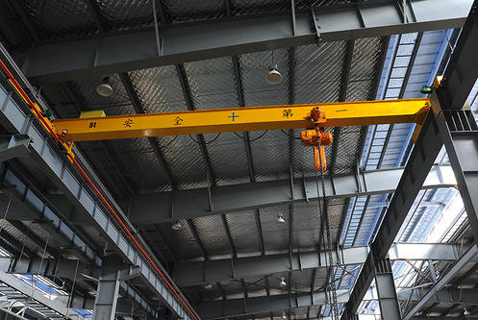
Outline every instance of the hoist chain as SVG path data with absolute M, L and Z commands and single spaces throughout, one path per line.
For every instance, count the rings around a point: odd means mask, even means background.
M 325 181 L 324 172 L 322 164 L 322 157 L 319 157 L 320 165 L 320 175 L 322 188 L 323 202 L 322 200 L 323 209 L 320 202 L 318 181 L 317 170 L 316 173 L 316 177 L 317 195 L 320 218 L 324 223 L 321 222 L 321 225 L 325 228 L 326 241 L 324 241 L 324 250 L 327 251 L 326 260 L 327 274 L 326 285 L 325 287 L 327 292 L 327 283 L 330 279 L 329 291 L 332 295 L 331 312 L 333 320 L 339 320 L 339 314 L 337 296 L 337 290 L 335 280 L 335 273 L 331 239 L 330 232 L 330 223 L 329 221 L 327 204 L 325 200 L 326 191 L 325 186 Z M 320 149 L 320 138 L 318 141 L 318 146 Z M 324 229 L 321 229 L 321 233 L 323 233 Z

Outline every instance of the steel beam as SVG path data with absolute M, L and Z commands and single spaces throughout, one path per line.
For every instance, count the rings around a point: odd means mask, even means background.
M 188 78 L 183 64 L 176 64 L 175 66 L 177 73 L 178 78 L 180 83 L 185 101 L 189 111 L 193 111 L 197 110 L 194 102 Z M 216 179 L 212 164 L 205 140 L 204 135 L 200 132 L 197 133 L 195 142 L 199 145 L 199 148 L 204 162 L 206 166 L 207 172 L 206 174 L 212 185 L 215 185 Z M 181 126 L 184 124 L 184 120 L 180 120 L 183 122 L 178 125 Z M 181 115 L 182 119 L 185 117 Z M 176 117 L 173 118 L 176 119 Z
M 266 255 L 255 257 L 248 257 L 231 259 L 190 262 L 182 263 L 177 266 L 174 272 L 179 286 L 191 286 L 216 282 L 227 282 L 245 278 L 251 278 L 292 271 L 299 271 L 324 267 L 323 263 L 328 252 L 305 252 L 289 254 L 287 251 L 282 254 Z M 420 260 L 447 261 L 455 261 L 459 259 L 461 250 L 459 245 L 449 244 L 396 243 L 391 247 L 389 256 L 391 260 L 405 260 L 416 261 Z M 368 247 L 352 247 L 335 251 L 334 252 L 336 266 L 340 266 L 364 264 L 370 251 Z M 478 261 L 478 256 L 473 259 Z
M 398 298 L 394 282 L 394 279 L 390 262 L 389 258 L 382 259 L 374 259 L 375 285 L 377 291 L 378 299 L 383 320 L 401 320 L 401 315 Z
M 441 89 L 443 101 L 447 109 L 461 109 L 475 83 L 478 72 L 478 62 L 475 58 L 478 54 L 478 47 L 476 43 L 478 30 L 478 15 L 477 8 L 478 4 L 475 0 L 469 15 L 454 49 L 444 75 L 443 85 Z
M 393 34 L 445 29 L 462 27 L 472 4 L 472 0 L 456 0 L 452 3 L 447 0 L 415 0 L 407 1 L 407 23 L 404 23 L 403 12 L 398 8 L 396 0 L 357 2 L 337 8 L 333 6 L 317 8 L 296 12 L 295 35 L 291 23 L 290 12 L 275 14 L 228 18 L 200 23 L 165 25 L 160 26 L 161 52 L 158 56 L 155 29 L 106 34 L 87 39 L 56 43 L 44 43 L 35 45 L 31 50 L 26 61 L 26 75 L 38 82 L 59 82 L 81 77 L 91 77 L 190 61 L 237 55 L 247 53 L 316 43 L 318 38 L 322 41 L 349 40 L 358 38 L 382 36 Z
M 1 282 L 21 293 L 26 298 L 31 297 L 37 302 L 54 311 L 64 315 L 68 314 L 71 319 L 78 320 L 78 314 L 68 311 L 71 309 L 93 309 L 95 300 L 89 297 L 84 297 L 79 295 L 69 296 L 60 296 L 50 297 L 46 296 L 39 290 L 35 290 L 27 283 L 10 274 L 0 271 L 0 282 Z M 122 298 L 118 298 L 118 306 L 117 311 L 130 314 L 132 309 L 132 303 L 135 303 L 135 307 L 140 307 L 145 310 L 154 317 L 157 317 L 157 312 L 141 297 L 130 286 L 122 282 L 121 289 Z
M 316 177 L 309 177 L 302 180 L 294 179 L 292 186 L 293 190 L 291 194 L 291 180 L 282 180 L 227 186 L 212 187 L 211 197 L 214 207 L 210 208 L 209 190 L 207 188 L 134 195 L 128 204 L 123 204 L 130 209 L 130 218 L 132 222 L 141 225 L 155 223 L 161 223 L 212 215 L 291 204 L 317 200 L 317 196 L 324 197 L 321 190 L 317 194 Z M 325 178 L 325 197 L 332 198 L 353 197 L 394 192 L 404 172 L 402 168 L 372 171 L 355 174 Z M 457 183 L 450 168 L 446 166 L 434 166 L 423 183 L 418 188 L 452 187 Z
M 443 144 L 432 113 L 429 113 L 414 148 L 404 172 L 396 189 L 394 195 L 372 245 L 373 250 L 378 258 L 385 258 L 407 215 L 412 206 L 415 199 L 423 185 L 430 168 L 432 168 L 434 162 Z M 359 274 L 350 300 L 346 305 L 346 308 L 342 319 L 346 319 L 356 313 L 359 306 L 374 277 L 372 268 L 363 268 Z M 373 259 L 370 255 L 368 259 Z
M 360 304 L 364 299 L 371 285 L 373 280 L 375 280 L 381 312 L 383 314 L 388 316 L 383 320 L 394 319 L 400 319 L 400 311 L 394 283 L 393 275 L 391 271 L 390 263 L 388 258 L 380 258 L 373 250 L 373 245 L 372 250 L 368 255 L 356 282 L 355 286 L 350 294 L 350 298 L 346 304 L 341 319 L 345 319 L 349 320 L 354 318 Z
M 449 110 L 445 97 L 446 93 L 441 89 L 432 95 L 433 103 L 433 112 L 435 113 L 437 125 L 439 129 L 458 184 L 458 189 L 462 197 L 470 226 L 476 242 L 478 243 L 478 164 L 474 160 L 478 153 L 478 126 L 473 114 L 470 110 Z M 478 40 L 478 35 L 475 35 L 475 40 Z
M 77 320 L 79 315 L 72 311 L 70 311 L 70 307 L 68 305 L 69 296 L 59 296 L 54 299 L 50 299 L 39 290 L 32 290 L 32 287 L 28 284 L 15 277 L 12 275 L 0 272 L 0 282 L 4 283 L 25 295 L 33 298 L 34 300 L 50 309 L 55 311 L 62 315 L 67 319 L 72 319 Z
M 435 120 L 445 145 L 445 147 L 458 183 L 458 188 L 462 197 L 470 226 L 476 242 L 478 242 L 478 181 L 477 177 L 478 167 L 474 160 L 478 154 L 478 127 L 475 118 L 470 110 L 458 110 L 448 108 L 453 106 L 453 100 L 449 99 L 448 92 L 445 87 L 441 87 L 431 96 Z M 447 274 L 442 277 L 420 302 L 413 307 L 407 314 L 404 319 L 407 320 L 413 317 L 425 304 L 432 297 L 435 292 L 439 290 L 452 279 L 471 258 L 478 251 L 474 245 L 450 270 Z M 477 34 L 473 31 L 467 38 L 472 35 L 476 42 Z M 472 46 L 478 47 L 475 42 Z M 473 22 L 478 20 L 471 19 Z M 478 73 L 478 68 L 475 72 Z
M 451 317 L 443 316 L 426 316 L 422 317 L 413 317 L 412 320 L 453 320 L 464 319 L 462 318 L 457 317 L 449 316 Z M 381 319 L 380 315 L 378 314 L 359 314 L 353 319 L 358 320 L 377 320 Z M 335 320 L 330 317 L 322 317 L 319 319 L 309 319 L 312 320 Z M 473 319 L 477 319 L 477 317 L 473 315 L 469 316 L 465 318 L 469 320 Z
M 452 304 L 458 304 L 470 306 L 478 306 L 478 301 L 476 298 L 478 293 L 476 289 L 443 289 L 439 291 L 434 291 L 434 293 L 431 297 L 427 293 L 427 288 L 421 288 L 413 291 L 411 298 L 411 301 L 421 302 L 424 299 L 429 298 L 429 301 L 432 302 Z M 405 288 L 398 288 L 398 298 L 404 301 L 408 300 L 410 294 L 409 289 Z
M 241 316 L 255 314 L 262 314 L 272 312 L 279 310 L 283 310 L 299 308 L 314 305 L 323 305 L 328 304 L 328 298 L 325 292 L 314 292 L 312 295 L 308 293 L 304 294 L 295 294 L 291 300 L 288 294 L 266 296 L 244 299 L 236 299 L 213 301 L 203 302 L 197 305 L 198 312 L 203 319 L 212 319 Z M 337 291 L 338 303 L 345 303 L 348 299 L 349 295 L 349 291 L 345 289 L 341 289 Z
M 54 278 L 66 279 L 89 280 L 100 279 L 99 268 L 90 265 L 86 265 L 76 260 L 71 260 L 59 258 L 57 259 L 39 259 L 41 258 L 28 259 L 24 257 L 20 258 L 0 258 L 0 270 L 7 273 L 37 275 L 46 276 Z M 116 310 L 118 312 L 130 314 L 133 309 L 141 312 L 145 312 L 153 317 L 158 317 L 157 306 L 153 307 L 150 302 L 146 301 L 145 298 L 129 285 L 125 281 L 132 279 L 139 276 L 137 268 L 124 268 L 127 266 L 122 266 L 120 273 L 121 278 L 120 289 L 120 296 Z M 71 307 L 79 309 L 93 309 L 95 300 L 94 298 L 83 297 L 79 295 L 74 295 L 71 299 Z
M 60 209 L 54 206 L 42 196 L 38 190 L 9 166 L 3 172 L 2 184 L 9 187 L 4 189 L 5 194 L 0 196 L 0 216 L 5 217 L 15 225 L 15 221 L 42 221 L 45 229 L 60 234 L 66 241 L 70 241 L 72 246 L 77 247 L 81 256 L 91 262 L 90 264 L 80 263 L 76 272 L 76 261 L 64 259 L 40 259 L 31 254 L 29 259 L 24 256 L 14 258 L 0 258 L 0 270 L 7 273 L 34 274 L 72 279 L 80 277 L 84 275 L 96 278 L 100 275 L 96 272 L 96 268 L 101 265 L 102 259 L 95 253 L 97 249 L 84 238 L 78 235 L 78 231 L 67 218 L 63 217 Z M 149 314 L 156 315 L 156 310 L 140 296 L 128 285 L 124 284 L 124 290 L 138 305 L 143 307 Z M 6 237 L 2 233 L 0 237 Z
M 24 256 L 20 257 L 0 257 L 0 271 L 7 273 L 22 274 L 26 274 L 46 276 L 71 279 L 85 275 L 89 278 L 98 278 L 99 276 L 98 270 L 95 266 L 82 263 L 78 264 L 76 260 L 65 259 L 61 258 L 55 259 L 28 258 Z
M 462 126 L 457 129 L 455 142 L 445 124 L 446 120 L 441 108 L 450 109 L 457 109 L 462 108 L 470 91 L 476 80 L 478 72 L 478 63 L 474 57 L 478 49 L 476 43 L 477 35 L 476 20 L 477 22 L 476 1 L 472 9 L 459 41 L 459 47 L 453 55 L 449 66 L 445 74 L 445 79 L 440 88 L 432 96 L 432 106 L 435 112 L 430 112 L 418 138 L 417 142 L 409 160 L 403 176 L 398 186 L 372 247 L 380 257 L 385 257 L 415 199 L 428 171 L 432 166 L 441 147 L 445 141 L 447 148 L 457 179 L 467 211 L 471 210 L 469 217 L 475 239 L 478 239 L 478 219 L 475 213 L 476 189 L 469 189 L 470 185 L 476 184 L 475 179 L 476 172 L 469 169 L 477 166 L 470 163 L 477 151 L 476 144 L 476 124 L 467 111 L 459 111 L 454 115 Z M 369 285 L 370 273 L 364 268 L 358 277 L 357 285 L 353 289 L 355 296 L 346 306 L 347 314 L 355 313 Z M 454 119 L 452 114 L 448 119 Z M 463 127 L 466 122 L 467 126 Z
M 145 112 L 143 105 L 139 98 L 131 80 L 128 73 L 124 72 L 119 74 L 120 79 L 131 103 L 134 109 L 137 114 L 144 114 Z M 148 138 L 148 142 L 156 157 L 165 171 L 169 183 L 173 190 L 177 189 L 177 185 L 175 179 L 165 158 L 161 147 L 155 138 Z M 95 3 L 91 5 L 96 7 Z
M 27 137 L 13 135 L 13 136 L 6 138 L 0 139 L 0 161 L 5 161 L 16 158 L 23 157 L 29 157 L 29 152 L 28 147 L 30 143 L 30 139 Z
M 18 172 L 10 167 L 8 167 L 3 170 L 2 184 L 10 187 L 3 189 L 4 195 L 0 196 L 0 208 L 2 216 L 9 220 L 36 221 L 45 222 L 44 226 L 45 230 L 59 234 L 63 240 L 73 246 L 78 247 L 78 253 L 83 257 L 91 261 L 98 266 L 101 265 L 102 259 L 96 254 L 97 248 L 91 244 L 87 238 L 80 236 L 78 231 L 71 222 L 64 218 L 60 211 L 48 201 L 45 198 L 42 193 L 38 190 Z
M 461 269 L 478 253 L 478 249 L 476 245 L 475 245 L 469 249 L 453 266 L 445 275 L 443 275 L 437 283 L 420 299 L 416 305 L 404 315 L 403 319 L 406 320 L 413 318 L 416 313 L 429 301 L 433 298 L 438 291 L 439 291 L 454 278 Z
M 466 316 L 465 318 L 459 317 L 449 316 L 425 316 L 421 317 L 421 316 L 411 318 L 414 320 L 450 320 L 465 319 L 469 320 L 478 318 L 476 315 L 472 315 L 470 316 Z M 363 319 L 366 320 L 368 319 Z
M 103 237 L 112 247 L 127 263 L 138 266 L 141 275 L 140 277 L 175 315 L 188 320 L 192 318 L 188 311 L 179 301 L 171 290 L 138 249 L 112 220 L 108 212 L 90 189 L 86 188 L 82 179 L 80 179 L 68 160 L 59 151 L 47 136 L 42 127 L 38 126 L 36 122 L 31 120 L 28 110 L 25 110 L 25 106 L 18 103 L 7 94 L 3 86 L 0 90 L 0 123 L 13 134 L 23 134 L 33 139 L 29 147 L 33 158 L 54 185 L 65 194 L 81 215 L 88 218 L 90 222 L 100 232 Z M 2 58 L 10 64 L 17 74 L 21 74 L 10 58 L 2 49 Z M 163 269 L 163 274 L 174 289 L 174 283 Z M 147 245 L 143 243 L 143 247 L 150 256 L 154 257 Z M 125 217 L 125 223 L 136 232 Z M 162 269 L 160 262 L 155 261 L 156 265 Z M 77 155 L 78 160 L 82 163 L 81 156 Z M 126 216 L 118 209 L 120 216 Z M 109 199 L 109 194 L 105 193 Z M 20 81 L 24 81 L 19 77 Z
M 117 139 L 198 134 L 198 141 L 204 140 L 201 135 L 207 133 L 293 129 L 314 129 L 314 124 L 311 118 L 313 108 L 320 108 L 321 114 L 316 115 L 318 125 L 322 127 L 352 126 L 378 124 L 403 123 L 415 123 L 422 125 L 429 110 L 429 99 L 417 99 L 345 102 L 265 106 L 241 108 L 196 110 L 194 106 L 188 81 L 183 67 L 177 66 L 178 74 L 189 111 L 184 111 L 172 113 L 159 113 L 124 115 L 106 117 L 59 119 L 52 120 L 53 128 L 59 136 L 63 137 L 65 141 L 79 141 Z
M 218 319 L 228 317 L 236 317 L 253 316 L 257 318 L 265 318 L 265 314 L 275 313 L 283 311 L 293 313 L 298 308 L 306 308 L 310 306 L 317 306 L 330 304 L 329 298 L 325 296 L 325 292 L 321 291 L 317 291 L 312 293 L 297 293 L 292 295 L 284 294 L 250 298 L 230 299 L 201 302 L 198 305 L 198 311 L 203 319 Z M 478 293 L 476 289 L 446 289 L 437 292 L 433 298 L 435 302 L 446 303 L 461 303 L 476 306 L 478 302 L 475 297 Z M 344 303 L 348 301 L 350 292 L 344 288 L 337 290 L 338 303 Z M 378 300 L 379 298 L 373 289 L 369 289 L 364 296 L 364 301 Z M 409 299 L 410 295 L 408 290 L 400 290 L 397 295 L 398 299 L 405 301 Z M 411 296 L 411 301 L 420 301 L 424 296 L 421 292 L 417 292 Z
M 395 192 L 373 244 L 372 244 L 378 257 L 385 258 L 407 215 L 412 206 L 419 191 L 423 187 L 429 171 L 432 167 L 443 144 L 431 112 L 421 130 L 419 137 Z

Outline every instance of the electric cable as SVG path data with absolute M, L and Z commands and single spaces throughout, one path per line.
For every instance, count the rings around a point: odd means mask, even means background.
M 170 144 L 171 146 L 173 142 L 177 139 L 178 135 L 175 135 L 171 141 L 170 141 L 165 145 L 161 145 L 161 148 L 166 148 L 170 146 Z
M 204 144 L 207 145 L 215 141 L 221 134 L 222 133 L 218 133 L 214 138 L 207 142 L 205 140 Z M 188 137 L 196 143 L 200 145 L 202 144 L 202 143 L 193 138 L 191 135 L 188 135 Z
M 265 130 L 262 134 L 257 137 L 253 139 L 249 139 L 249 142 L 254 142 L 262 138 L 268 131 L 269 130 Z M 244 137 L 240 135 L 236 132 L 231 132 L 241 139 L 245 141 L 246 141 L 248 140 L 244 138 Z
M 288 133 L 282 129 L 280 131 L 291 138 L 298 140 L 302 139 L 300 138 L 302 137 L 295 137 L 295 136 Z

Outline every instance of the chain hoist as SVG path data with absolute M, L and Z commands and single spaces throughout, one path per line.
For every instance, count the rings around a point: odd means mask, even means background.
M 327 297 L 328 292 L 331 296 L 331 314 L 333 320 L 339 320 L 339 314 L 337 296 L 337 290 L 335 280 L 335 272 L 330 230 L 330 224 L 328 214 L 327 202 L 325 199 L 326 193 L 324 171 L 327 167 L 322 159 L 326 157 L 324 152 L 323 158 L 321 154 L 315 158 L 318 163 L 315 165 L 317 169 L 316 174 L 317 197 L 321 226 L 321 237 L 323 237 L 325 232 L 326 239 L 323 242 L 323 248 L 326 253 L 325 259 L 327 272 L 325 288 Z M 319 150 L 323 152 L 323 146 L 319 138 L 315 147 L 314 145 L 314 150 Z M 320 181 L 322 189 L 322 203 L 320 202 L 319 189 L 319 181 L 318 172 L 320 172 Z M 324 129 L 317 127 L 317 136 L 324 136 Z

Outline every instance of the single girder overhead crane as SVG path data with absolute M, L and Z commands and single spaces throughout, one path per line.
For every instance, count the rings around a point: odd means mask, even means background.
M 394 100 L 316 104 L 286 105 L 193 111 L 169 113 L 142 114 L 107 117 L 103 111 L 91 111 L 83 113 L 79 119 L 60 119 L 52 121 L 52 125 L 58 136 L 65 142 L 164 136 L 265 130 L 284 129 L 306 129 L 301 132 L 301 145 L 314 147 L 314 163 L 317 170 L 325 170 L 326 166 L 324 146 L 330 145 L 333 140 L 331 133 L 324 130 L 325 127 L 360 126 L 365 125 L 403 123 L 416 123 L 418 130 L 423 123 L 430 106 L 429 99 L 409 99 L 405 100 Z
M 261 107 L 196 111 L 171 113 L 133 115 L 106 117 L 104 111 L 96 111 L 84 113 L 77 119 L 56 120 L 50 121 L 48 110 L 42 109 L 31 93 L 26 91 L 2 59 L 0 59 L 0 68 L 10 84 L 62 151 L 94 193 L 107 209 L 133 244 L 141 253 L 194 320 L 199 318 L 173 283 L 147 251 L 142 240 L 136 237 L 135 232 L 128 225 L 95 184 L 89 174 L 75 158 L 73 146 L 75 141 L 129 138 L 226 132 L 282 129 L 306 129 L 301 132 L 301 144 L 314 147 L 314 161 L 316 169 L 323 172 L 325 168 L 325 156 L 324 145 L 332 144 L 332 135 L 324 130 L 325 127 L 402 123 L 417 123 L 417 129 L 413 137 L 416 138 L 430 108 L 430 101 L 426 99 L 398 100 L 298 105 L 289 105 Z M 323 201 L 326 229 L 329 230 L 326 206 Z M 440 82 L 436 80 L 435 87 Z M 330 234 L 327 240 L 330 244 Z

